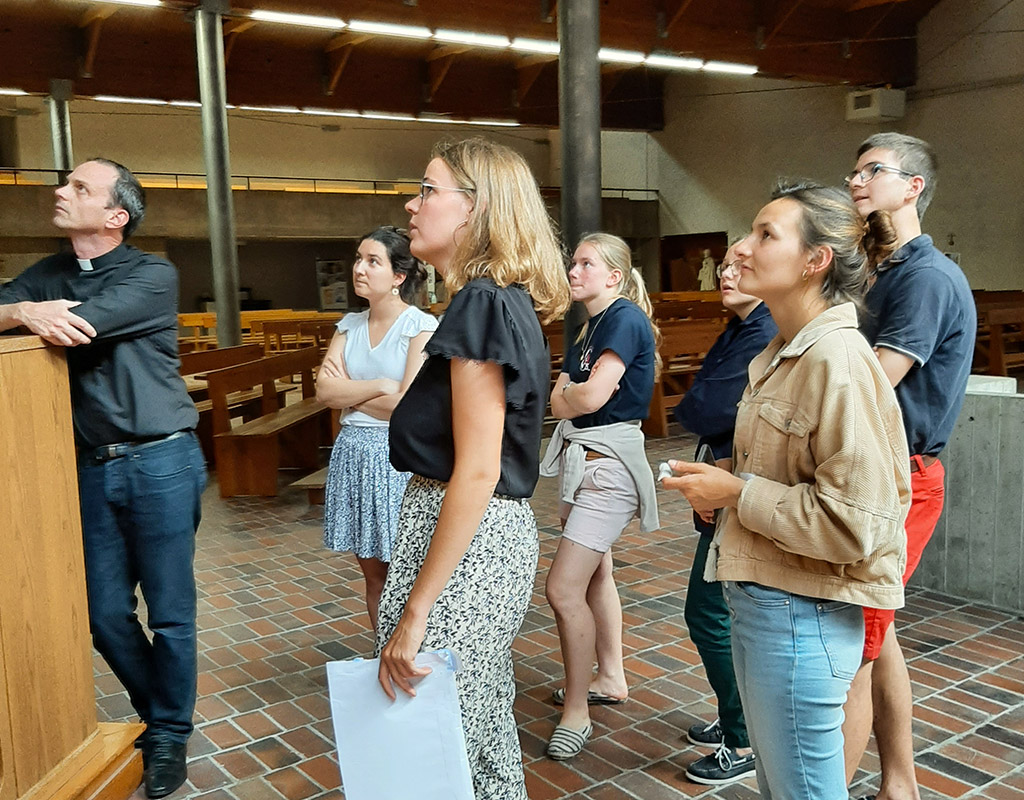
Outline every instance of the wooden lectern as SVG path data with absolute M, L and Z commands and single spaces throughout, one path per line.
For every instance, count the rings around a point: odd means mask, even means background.
M 97 723 L 84 573 L 83 552 L 68 378 L 63 349 L 48 346 L 36 336 L 0 336 L 0 564 L 4 573 L 0 585 L 0 800 L 126 800 L 141 782 L 142 761 L 133 744 L 143 725 Z

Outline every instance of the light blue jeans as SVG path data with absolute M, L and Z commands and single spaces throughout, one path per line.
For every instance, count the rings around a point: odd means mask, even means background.
M 847 800 L 842 731 L 844 705 L 851 681 L 861 662 L 864 637 L 863 614 L 859 606 L 804 597 L 754 583 L 725 581 L 722 586 L 732 619 L 733 661 L 751 744 L 756 754 L 756 771 L 761 796 L 766 800 Z

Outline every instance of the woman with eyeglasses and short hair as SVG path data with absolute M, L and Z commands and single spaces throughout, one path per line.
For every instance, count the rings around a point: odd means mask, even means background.
M 906 553 L 903 524 L 910 502 L 910 476 L 902 414 L 887 376 L 858 327 L 857 306 L 864 296 L 870 270 L 893 251 L 897 239 L 887 213 L 875 212 L 863 221 L 848 194 L 836 189 L 808 183 L 780 186 L 754 220 L 752 232 L 734 249 L 741 273 L 739 289 L 764 300 L 780 332 L 750 364 L 748 385 L 739 404 L 734 437 L 732 472 L 705 464 L 669 462 L 680 477 L 664 478 L 663 486 L 681 490 L 696 512 L 704 516 L 724 508 L 708 557 L 705 579 L 721 581 L 731 616 L 733 663 L 752 748 L 761 797 L 771 800 L 844 800 L 848 797 L 843 748 L 843 708 L 852 678 L 860 666 L 864 640 L 863 607 L 898 608 L 904 603 L 902 576 Z
M 652 320 L 652 306 L 639 271 L 632 267 L 630 248 L 621 238 L 603 232 L 584 235 L 573 256 L 569 277 L 573 300 L 585 305 L 588 317 L 565 356 L 564 367 L 549 398 L 553 415 L 561 420 L 554 432 L 542 465 L 542 474 L 560 477 L 562 536 L 546 581 L 546 596 L 556 616 L 565 673 L 565 687 L 554 691 L 553 701 L 564 708 L 546 751 L 551 759 L 564 760 L 580 754 L 592 732 L 589 704 L 621 704 L 629 693 L 623 664 L 621 603 L 614 580 L 611 548 L 631 520 L 639 514 L 644 532 L 660 528 L 653 475 L 646 457 L 640 421 L 647 418 L 656 376 L 658 331 Z
M 706 785 L 724 785 L 743 778 L 754 771 L 754 762 L 733 667 L 729 615 L 720 584 L 704 580 L 704 571 L 710 544 L 715 531 L 715 515 L 704 518 L 694 512 L 694 525 L 699 535 L 685 598 L 685 618 L 691 639 L 696 646 L 718 704 L 718 718 L 709 723 L 700 722 L 690 727 L 686 738 L 695 745 L 716 748 L 714 753 L 692 762 L 685 771 L 686 779 Z M 738 240 L 729 247 L 723 261 L 716 269 L 723 306 L 735 315 L 706 354 L 700 370 L 673 413 L 682 426 L 699 437 L 697 453 L 709 451 L 718 466 L 730 471 L 737 405 L 747 385 L 749 363 L 779 332 L 766 306 L 758 299 L 739 290 L 740 268 L 734 251 Z
M 523 800 L 527 797 L 513 706 L 515 691 L 511 647 L 529 607 L 538 559 L 538 529 L 528 501 L 537 482 L 541 432 L 550 377 L 549 353 L 540 323 L 561 315 L 569 305 L 569 293 L 559 247 L 536 182 L 524 159 L 512 149 L 481 139 L 437 145 L 425 172 L 419 196 L 409 201 L 411 252 L 441 272 L 452 299 L 426 349 L 427 361 L 391 417 L 391 464 L 413 474 L 403 499 L 398 536 L 381 601 L 377 645 L 381 658 L 379 682 L 390 698 L 399 689 L 413 696 L 416 680 L 427 672 L 413 663 L 418 651 L 450 647 L 460 656 L 461 668 L 456 674 L 467 752 L 477 800 Z
M 391 558 L 401 501 L 410 474 L 397 472 L 389 463 L 388 430 L 391 414 L 423 363 L 423 348 L 437 324 L 437 320 L 414 305 L 426 277 L 424 268 L 410 252 L 407 234 L 387 225 L 371 232 L 360 240 L 352 269 L 353 291 L 369 303 L 367 311 L 348 313 L 339 322 L 317 376 L 317 399 L 333 408 L 342 409 L 341 430 L 333 447 L 325 487 L 324 542 L 330 550 L 354 553 L 364 577 L 367 608 L 371 623 L 376 630 L 379 599 Z

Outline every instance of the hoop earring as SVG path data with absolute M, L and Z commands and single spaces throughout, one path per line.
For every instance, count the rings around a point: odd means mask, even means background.
M 802 272 L 801 277 L 803 282 L 807 281 L 809 277 L 808 272 L 809 271 L 805 268 Z
M 399 289 L 397 286 L 393 286 L 391 292 L 394 296 L 398 296 L 400 294 Z

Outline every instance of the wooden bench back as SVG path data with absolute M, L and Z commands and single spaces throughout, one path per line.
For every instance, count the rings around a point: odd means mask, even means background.
M 208 376 L 209 396 L 212 404 L 213 430 L 215 434 L 230 431 L 230 417 L 227 400 L 230 393 L 262 386 L 262 414 L 270 414 L 280 409 L 276 382 L 280 379 L 291 379 L 296 373 L 301 376 L 302 398 L 315 398 L 314 374 L 320 363 L 321 357 L 317 347 L 308 347 L 263 358 L 212 372 Z
M 692 302 L 720 302 L 720 295 L 718 291 L 678 291 L 676 292 L 654 292 L 649 295 L 653 304 L 665 301 Z
M 685 319 L 722 319 L 727 318 L 729 313 L 721 303 L 720 297 L 713 301 L 664 301 L 653 304 L 653 312 L 655 321 Z
M 222 369 L 258 359 L 263 356 L 263 350 L 257 343 L 232 347 L 194 351 L 180 355 L 181 364 L 180 375 L 190 375 Z
M 674 320 L 658 323 L 662 336 L 662 343 L 659 349 L 663 362 L 666 367 L 674 360 L 687 356 L 700 356 L 706 353 L 725 329 L 727 323 L 720 319 L 691 319 L 687 320 Z
M 311 339 L 320 350 L 322 352 L 326 351 L 334 335 L 337 331 L 337 323 L 341 317 L 332 320 L 316 320 L 304 321 L 300 323 L 299 332 L 300 337 L 304 339 Z
M 343 316 L 335 312 L 320 315 L 317 311 L 316 316 L 309 316 L 276 320 L 266 320 L 261 322 L 264 347 L 264 353 L 269 354 L 314 345 L 319 347 L 323 334 L 321 329 L 324 325 L 332 332 L 326 335 L 328 344 L 338 321 Z

